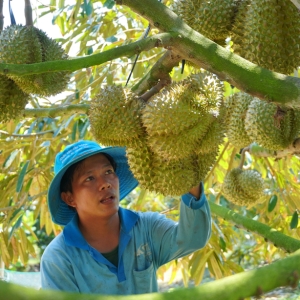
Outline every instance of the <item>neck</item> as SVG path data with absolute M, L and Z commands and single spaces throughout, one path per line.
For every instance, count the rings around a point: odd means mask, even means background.
M 82 234 L 86 240 L 89 244 L 100 252 L 104 253 L 109 252 L 116 248 L 119 244 L 120 222 L 119 214 L 117 213 L 108 219 L 90 218 L 87 221 L 79 217 L 79 228 Z

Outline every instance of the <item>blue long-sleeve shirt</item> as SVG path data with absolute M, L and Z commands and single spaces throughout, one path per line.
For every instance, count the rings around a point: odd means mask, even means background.
M 154 292 L 158 291 L 156 272 L 160 266 L 170 261 L 184 256 L 205 246 L 211 234 L 211 219 L 209 206 L 203 191 L 198 201 L 189 193 L 182 196 L 179 223 L 175 222 L 158 213 L 152 212 L 134 212 L 130 210 L 119 208 L 119 213 L 121 225 L 118 256 L 119 260 L 117 267 L 110 262 L 100 253 L 86 242 L 78 227 L 78 218 L 76 215 L 71 222 L 65 226 L 64 230 L 48 245 L 41 259 L 41 272 L 42 288 L 84 293 L 103 294 L 138 294 Z

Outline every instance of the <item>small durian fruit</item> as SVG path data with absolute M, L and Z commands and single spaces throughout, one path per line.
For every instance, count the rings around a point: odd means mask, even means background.
M 230 95 L 225 101 L 226 113 L 225 122 L 226 134 L 228 141 L 238 148 L 243 148 L 249 145 L 253 142 L 247 133 L 245 129 L 245 120 L 248 107 L 253 99 L 253 97 L 245 93 L 241 92 Z
M 242 206 L 247 206 L 249 207 L 259 202 L 263 195 L 264 187 L 264 181 L 261 176 L 261 174 L 254 170 L 244 170 L 240 168 L 234 168 L 228 172 L 224 180 L 222 188 L 222 192 L 225 197 L 231 202 L 237 205 Z
M 0 62 L 4 63 L 21 64 L 29 64 L 50 61 L 65 60 L 67 57 L 60 45 L 54 40 L 48 37 L 46 33 L 39 29 L 33 26 L 11 25 L 3 30 L 0 35 Z M 69 80 L 70 72 L 47 72 L 47 73 L 19 76 L 7 73 L 7 76 L 15 81 L 18 86 L 27 94 L 34 94 L 44 96 L 48 96 L 55 95 L 65 90 L 67 84 Z
M 173 7 L 174 12 L 176 13 L 191 27 L 208 38 L 222 45 L 226 44 L 225 43 L 225 39 L 229 36 L 230 29 L 231 29 L 238 1 L 236 0 L 215 0 L 211 1 L 203 0 L 178 0 L 174 2 Z
M 260 66 L 270 70 L 285 74 L 291 74 L 299 65 L 300 22 L 300 12 L 291 1 L 263 0 L 252 0 L 249 5 L 244 19 L 239 21 L 243 29 L 240 37 L 238 31 L 232 35 L 233 47 L 235 53 Z
M 280 150 L 284 149 L 293 142 L 293 140 L 299 135 L 299 111 L 288 108 L 280 107 L 274 104 L 254 98 L 248 108 L 245 120 L 245 128 L 249 137 L 254 141 L 261 145 L 261 146 L 271 150 Z
M 88 114 L 92 133 L 95 139 L 102 145 L 119 146 L 126 146 L 136 139 L 145 134 L 144 128 L 142 126 L 141 117 L 141 111 L 144 105 L 143 101 L 128 89 L 123 89 L 122 85 L 112 85 L 102 89 L 98 95 L 92 99 Z
M 30 98 L 30 96 L 22 91 L 15 83 L 14 81 L 5 76 L 0 75 L 0 123 L 4 123 L 18 117 L 23 109 L 24 109 Z

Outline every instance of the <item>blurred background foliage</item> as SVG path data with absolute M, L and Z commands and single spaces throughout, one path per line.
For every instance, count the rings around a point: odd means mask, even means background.
M 11 270 L 38 270 L 39 258 L 47 245 L 62 228 L 52 223 L 46 203 L 47 189 L 53 176 L 53 164 L 55 156 L 63 147 L 80 139 L 93 139 L 90 132 L 89 121 L 84 109 L 79 108 L 77 112 L 67 110 L 50 117 L 46 115 L 54 109 L 61 108 L 71 104 L 88 104 L 91 98 L 97 94 L 101 87 L 115 83 L 125 85 L 136 56 L 120 58 L 116 60 L 74 72 L 66 92 L 50 99 L 34 98 L 26 109 L 34 112 L 12 121 L 0 124 L 0 230 L 1 260 L 4 267 Z M 43 18 L 51 16 L 53 24 L 59 27 L 62 36 L 56 38 L 71 57 L 84 56 L 100 52 L 132 42 L 142 38 L 148 25 L 147 21 L 126 7 L 116 6 L 113 0 L 84 0 L 78 1 L 56 0 L 31 1 L 38 21 L 43 23 Z M 267 187 L 265 196 L 260 203 L 248 209 L 234 205 L 225 199 L 220 192 L 226 172 L 240 164 L 240 149 L 236 149 L 225 139 L 216 163 L 205 179 L 205 189 L 208 199 L 251 219 L 264 223 L 289 236 L 299 239 L 300 231 L 298 224 L 300 165 L 298 156 L 285 157 L 279 160 L 271 158 L 262 158 L 247 154 L 245 163 L 248 169 L 255 169 L 261 173 Z M 173 280 L 180 274 L 187 286 L 192 278 L 196 284 L 201 283 L 206 270 L 216 279 L 256 266 L 267 263 L 286 255 L 284 251 L 269 243 L 262 237 L 247 231 L 232 223 L 213 215 L 213 235 L 207 246 L 189 256 L 163 266 L 159 271 L 159 278 Z M 160 211 L 176 221 L 178 217 L 179 197 L 165 197 L 142 190 L 138 187 L 120 204 L 130 209 L 145 211 Z M 146 74 L 166 50 L 160 48 L 140 53 L 128 86 L 132 87 Z M 174 68 L 171 74 L 173 80 L 178 81 L 188 76 L 192 70 L 192 66 L 185 66 L 183 74 L 179 66 Z M 225 82 L 225 97 L 237 91 Z M 157 33 L 157 29 L 151 29 L 149 35 Z M 172 1 L 164 1 L 168 7 Z

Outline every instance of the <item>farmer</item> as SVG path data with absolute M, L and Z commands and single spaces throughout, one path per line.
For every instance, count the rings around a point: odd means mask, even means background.
M 41 259 L 41 268 L 42 288 L 73 292 L 99 294 L 137 294 L 154 292 L 158 291 L 156 272 L 159 267 L 172 260 L 185 256 L 205 246 L 211 234 L 211 219 L 209 207 L 203 189 L 203 184 L 192 188 L 189 192 L 181 197 L 180 214 L 180 219 L 177 223 L 156 212 L 137 212 L 119 207 L 119 201 L 128 195 L 138 184 L 129 168 L 124 147 L 112 147 L 102 148 L 95 142 L 83 140 L 68 146 L 60 153 L 56 157 L 54 168 L 55 175 L 48 192 L 48 204 L 52 219 L 56 223 L 64 226 L 63 231 L 53 239 L 46 249 Z

